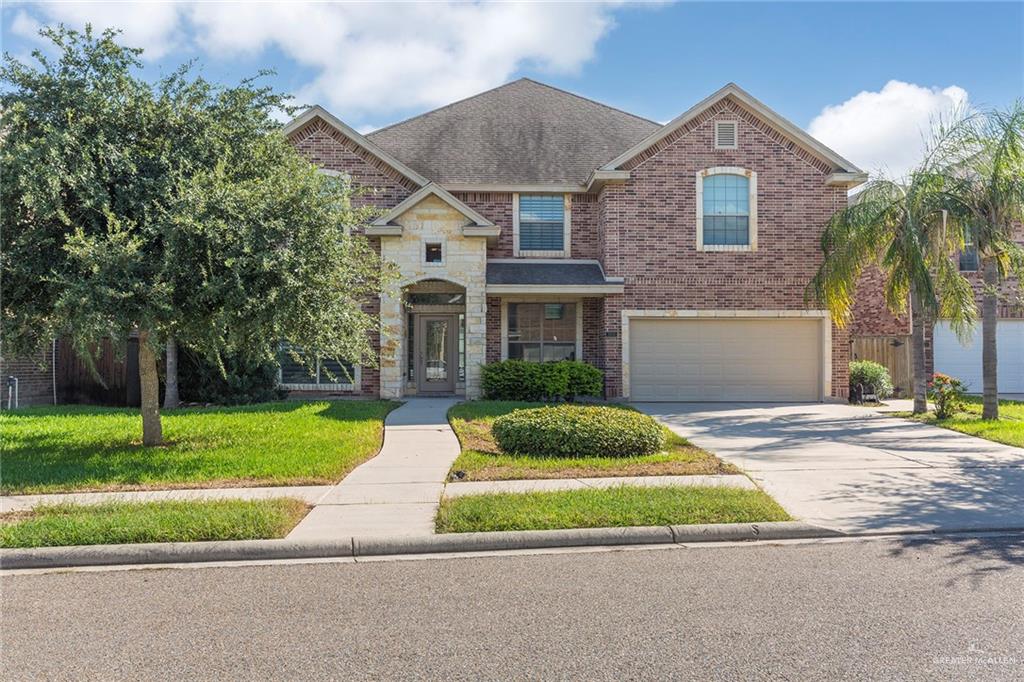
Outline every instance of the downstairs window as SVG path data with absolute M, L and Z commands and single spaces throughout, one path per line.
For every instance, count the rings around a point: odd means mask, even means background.
M 507 308 L 508 336 L 508 358 L 536 362 L 550 362 L 576 359 L 577 329 L 576 303 L 509 303 Z

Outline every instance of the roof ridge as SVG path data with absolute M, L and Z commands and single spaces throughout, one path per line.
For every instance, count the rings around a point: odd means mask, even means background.
M 609 110 L 626 115 L 639 120 L 659 126 L 664 125 L 658 122 L 622 109 L 576 93 L 562 88 L 527 77 L 523 77 L 516 80 L 524 80 L 549 89 L 571 96 L 589 103 L 597 105 Z
M 604 108 L 660 127 L 662 124 L 638 115 L 558 87 L 529 78 L 524 76 L 494 87 L 399 121 L 365 134 L 366 137 L 370 138 L 379 133 L 447 109 L 457 105 L 524 81 L 561 93 Z

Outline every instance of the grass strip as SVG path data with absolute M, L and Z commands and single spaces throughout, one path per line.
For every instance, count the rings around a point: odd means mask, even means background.
M 664 487 L 620 486 L 612 488 L 530 493 L 499 493 L 443 499 L 436 517 L 436 531 L 442 533 L 637 526 L 654 526 L 686 524 L 786 521 L 791 517 L 764 491 L 716 487 L 679 486 Z
M 95 505 L 63 504 L 37 507 L 30 512 L 17 512 L 0 515 L 0 548 L 22 548 L 81 545 L 264 539 L 284 537 L 306 514 L 309 508 L 304 502 L 289 497 L 257 500 L 198 500 L 133 503 L 118 502 Z

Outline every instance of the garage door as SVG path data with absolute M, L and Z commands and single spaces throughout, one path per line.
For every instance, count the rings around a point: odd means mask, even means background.
M 657 320 L 633 319 L 630 323 L 629 349 L 631 401 L 818 401 L 821 397 L 821 321 L 816 319 L 733 319 Z
M 962 346 L 946 321 L 935 325 L 934 346 L 935 370 L 955 377 L 966 383 L 970 392 L 981 393 L 983 389 L 982 371 L 981 330 L 980 324 L 976 327 L 972 341 Z M 1002 393 L 1024 393 L 1024 320 L 1000 320 L 997 325 L 998 390 Z

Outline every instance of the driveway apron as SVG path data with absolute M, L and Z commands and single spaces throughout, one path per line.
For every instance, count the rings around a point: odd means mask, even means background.
M 1024 450 L 944 429 L 882 414 L 869 408 L 835 404 L 771 404 L 645 403 L 636 406 L 659 419 L 675 432 L 743 469 L 796 518 L 846 532 L 874 532 L 1024 528 Z

